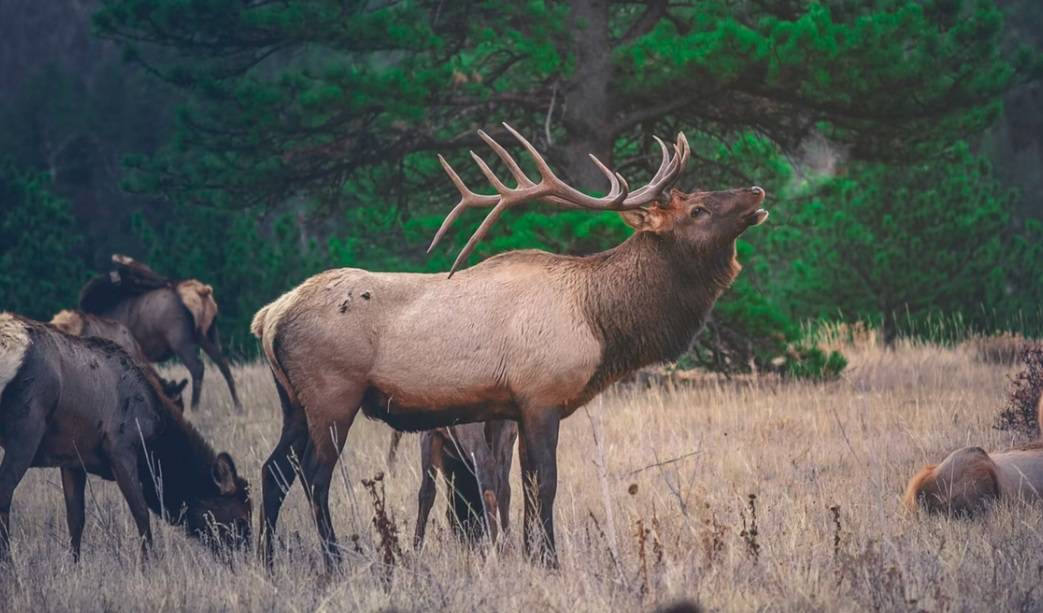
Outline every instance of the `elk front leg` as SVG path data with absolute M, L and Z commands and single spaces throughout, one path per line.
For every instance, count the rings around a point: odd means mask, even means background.
M 421 436 L 421 473 L 422 479 L 418 494 L 418 509 L 414 540 L 414 550 L 421 550 L 426 532 L 426 526 L 436 495 L 436 466 L 441 466 L 442 442 L 441 437 L 432 432 L 424 432 Z
M 83 467 L 61 468 L 62 483 L 67 515 L 67 521 L 70 537 L 70 542 L 74 561 L 79 561 L 81 549 L 81 543 L 85 522 L 85 500 L 84 495 L 87 475 Z
M 137 528 L 141 541 L 142 558 L 146 557 L 152 545 L 152 535 L 149 517 L 149 513 L 138 471 L 136 450 L 128 445 L 109 454 L 114 478 L 120 491 L 127 503 Z
M 46 421 L 43 409 L 32 396 L 32 391 L 23 386 L 18 392 L 8 391 L 8 400 L 0 408 L 0 414 L 17 415 L 17 417 L 5 419 L 0 425 L 5 433 L 6 445 L 3 460 L 0 464 L 0 563 L 10 559 L 10 530 L 9 515 L 14 491 L 31 465 L 46 430 Z
M 560 414 L 556 409 L 523 411 L 520 423 L 520 450 L 524 499 L 524 515 L 523 534 L 525 550 L 530 559 L 555 568 L 558 564 L 554 538 L 553 509 L 557 483 L 556 466 L 556 450 L 559 430 Z

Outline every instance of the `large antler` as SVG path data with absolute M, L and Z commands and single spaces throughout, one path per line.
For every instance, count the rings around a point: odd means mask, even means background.
M 599 198 L 589 196 L 568 185 L 556 176 L 533 145 L 505 122 L 504 127 L 516 138 L 534 160 L 540 176 L 539 184 L 530 180 L 517 163 L 503 147 L 482 130 L 477 133 L 505 164 L 517 183 L 516 188 L 510 188 L 500 181 L 481 157 L 471 151 L 471 156 L 497 193 L 496 195 L 480 195 L 470 190 L 444 158 L 439 154 L 438 159 L 461 195 L 461 199 L 447 215 L 434 237 L 428 251 L 434 248 L 454 221 L 468 208 L 492 208 L 458 255 L 449 273 L 450 277 L 499 218 L 508 208 L 527 202 L 540 200 L 566 207 L 593 210 L 624 211 L 643 207 L 655 201 L 663 191 L 671 186 L 681 174 L 689 158 L 689 146 L 683 133 L 678 134 L 672 157 L 665 142 L 654 136 L 662 151 L 662 160 L 658 170 L 648 184 L 632 192 L 622 176 L 606 167 L 598 158 L 591 154 L 590 158 L 611 183 L 609 193 Z

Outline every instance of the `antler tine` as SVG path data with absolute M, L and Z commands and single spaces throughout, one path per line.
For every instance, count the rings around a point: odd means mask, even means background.
M 609 194 L 605 197 L 614 197 L 626 189 L 621 189 L 621 183 L 625 185 L 625 181 L 618 173 L 611 170 L 605 165 L 593 154 L 588 154 L 591 160 L 608 179 L 610 183 L 610 189 Z
M 461 199 L 444 219 L 427 250 L 427 254 L 431 252 L 444 236 L 450 226 L 466 209 L 471 208 L 494 205 L 500 200 L 499 196 L 477 194 L 470 190 L 442 155 L 438 155 L 438 159 L 442 166 L 461 195 Z
M 510 200 L 502 199 L 488 214 L 480 225 L 469 239 L 456 258 L 449 272 L 449 278 L 451 278 L 461 264 L 465 262 L 475 247 L 486 235 L 494 223 L 498 220 L 505 210 L 511 206 Z
M 470 155 L 486 178 L 502 198 L 506 198 L 512 191 L 504 184 L 500 180 L 483 159 L 472 151 L 469 151 Z
M 508 187 L 481 157 L 472 151 L 471 155 L 481 172 L 496 191 L 496 195 L 477 194 L 469 189 L 443 156 L 438 156 L 439 161 L 462 196 L 447 216 L 433 238 L 428 253 L 438 244 L 454 221 L 467 209 L 480 207 L 492 209 L 468 240 L 456 258 L 450 271 L 450 277 L 466 261 L 476 246 L 508 208 L 530 201 L 546 201 L 570 208 L 621 211 L 630 210 L 644 206 L 656 199 L 664 189 L 675 182 L 688 160 L 689 150 L 687 141 L 682 133 L 678 134 L 673 156 L 665 143 L 656 137 L 662 153 L 662 160 L 656 173 L 648 184 L 632 193 L 625 178 L 600 161 L 596 156 L 590 155 L 591 161 L 611 184 L 607 194 L 599 198 L 590 196 L 569 185 L 556 176 L 544 158 L 528 140 L 508 124 L 503 122 L 504 127 L 530 155 L 540 175 L 538 183 L 529 178 L 508 151 L 484 131 L 479 130 L 478 135 L 494 152 L 506 166 L 518 184 L 515 188 Z
M 553 201 L 583 208 L 616 210 L 626 197 L 626 192 L 610 193 L 604 197 L 600 198 L 591 197 L 568 185 L 555 175 L 544 159 L 531 143 L 518 132 L 504 121 L 502 125 L 515 137 L 531 156 L 541 177 L 541 185 L 545 184 L 548 189 L 547 193 L 533 198 Z M 607 169 L 598 161 L 599 168 Z M 556 198 L 547 198 L 552 195 Z
M 497 155 L 504 163 L 517 182 L 517 187 L 521 188 L 534 186 L 532 181 L 528 178 L 514 159 L 498 142 L 482 130 L 478 130 L 478 135 Z
M 623 203 L 631 207 L 646 205 L 658 198 L 662 191 L 676 182 L 687 163 L 690 153 L 687 141 L 683 133 L 678 133 L 677 142 L 674 146 L 674 155 L 670 156 L 668 146 L 658 137 L 653 137 L 660 146 L 663 158 L 659 168 L 656 173 L 648 184 L 634 192 Z

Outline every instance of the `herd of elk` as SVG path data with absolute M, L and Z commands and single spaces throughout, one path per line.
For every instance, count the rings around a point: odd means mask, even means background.
M 328 569 L 340 559 L 328 501 L 333 470 L 358 411 L 393 427 L 390 463 L 402 431 L 421 431 L 421 480 L 414 545 L 421 548 L 440 473 L 449 484 L 448 522 L 463 540 L 474 542 L 508 527 L 511 491 L 509 479 L 514 443 L 518 440 L 524 504 L 525 551 L 536 560 L 555 566 L 554 514 L 559 423 L 611 384 L 646 365 L 676 358 L 701 328 L 716 301 L 738 275 L 737 237 L 768 218 L 759 186 L 715 192 L 685 192 L 675 188 L 691 153 L 682 133 L 671 148 L 657 138 L 663 159 L 649 183 L 632 191 L 624 178 L 591 156 L 611 185 L 606 196 L 591 197 L 561 181 L 527 139 L 504 123 L 535 164 L 540 180 L 532 180 L 504 147 L 486 133 L 477 132 L 506 167 L 517 185 L 509 188 L 478 155 L 471 155 L 497 194 L 474 194 L 445 160 L 438 158 L 461 197 L 432 239 L 432 249 L 461 214 L 472 207 L 491 209 L 458 255 L 448 275 L 387 273 L 345 268 L 316 274 L 258 311 L 251 325 L 273 375 L 282 411 L 282 435 L 263 466 L 259 553 L 271 565 L 277 520 L 288 490 L 299 475 L 308 494 Z M 192 408 L 198 406 L 203 367 L 197 352 L 200 346 L 221 369 L 236 407 L 240 406 L 231 372 L 219 346 L 213 288 L 196 280 L 171 281 L 126 256 L 112 256 L 117 270 L 91 280 L 81 291 L 80 311 L 61 311 L 49 325 L 0 312 L 0 445 L 6 450 L 0 468 L 0 558 L 9 555 L 11 498 L 29 467 L 60 468 L 73 554 L 78 559 L 84 522 L 84 489 L 88 472 L 116 482 L 128 504 L 145 547 L 151 542 L 149 509 L 217 547 L 243 544 L 250 536 L 251 500 L 229 454 L 216 454 L 185 419 L 177 402 L 186 383 L 164 382 L 148 363 L 178 355 L 192 373 Z M 976 446 L 953 451 L 941 464 L 924 467 L 908 484 L 903 501 L 910 509 L 971 515 L 998 498 L 1039 498 L 1043 488 L 1043 442 L 990 455 Z M 613 249 L 587 256 L 566 256 L 531 250 L 506 252 L 465 269 L 469 254 L 508 208 L 539 201 L 570 209 L 618 212 L 635 233 Z
M 119 322 L 76 310 L 67 309 L 58 312 L 49 323 L 62 331 L 73 336 L 96 337 L 114 342 L 136 361 L 140 367 L 146 370 L 160 382 L 163 394 L 182 410 L 184 406 L 182 393 L 188 382 L 185 378 L 179 382 L 166 380 L 158 375 L 151 366 L 129 329 Z
M 504 125 L 534 160 L 541 179 L 532 181 L 503 147 L 482 131 L 478 133 L 506 165 L 518 185 L 507 187 L 478 156 L 474 158 L 498 195 L 478 195 L 469 190 L 443 158 L 441 162 L 462 196 L 435 236 L 433 246 L 463 210 L 480 207 L 492 209 L 458 256 L 450 274 L 376 273 L 358 269 L 334 269 L 316 275 L 258 311 L 252 324 L 276 381 L 283 412 L 283 434 L 262 469 L 261 552 L 270 560 L 278 515 L 288 487 L 294 480 L 293 458 L 302 458 L 301 470 L 329 566 L 337 563 L 339 552 L 328 506 L 328 493 L 336 462 L 358 410 L 401 430 L 423 430 L 471 422 L 506 419 L 517 421 L 524 496 L 524 534 L 543 535 L 534 541 L 524 540 L 527 553 L 555 565 L 553 510 L 557 481 L 556 453 L 559 422 L 619 378 L 645 365 L 677 357 L 700 329 L 713 304 L 739 273 L 735 241 L 747 228 L 762 223 L 769 215 L 760 205 L 766 194 L 760 187 L 688 193 L 673 188 L 690 157 L 687 140 L 679 133 L 672 154 L 661 140 L 662 163 L 648 184 L 632 191 L 624 179 L 594 159 L 612 185 L 604 197 L 591 197 L 561 181 L 526 138 Z M 618 211 L 636 233 L 615 248 L 582 258 L 529 250 L 509 252 L 457 271 L 504 210 L 533 200 L 589 211 Z
M 60 468 L 73 556 L 78 558 L 85 519 L 85 486 L 88 473 L 116 482 L 129 507 L 142 540 L 143 551 L 151 544 L 150 509 L 171 523 L 183 525 L 188 533 L 216 546 L 241 544 L 249 538 L 251 508 L 246 481 L 239 478 L 232 458 L 226 453 L 216 454 L 165 397 L 158 381 L 117 344 L 100 338 L 71 336 L 52 326 L 0 312 L 0 444 L 5 452 L 0 468 L 0 558 L 9 556 L 10 512 L 14 490 L 30 467 Z
M 189 371 L 192 381 L 192 409 L 198 408 L 205 365 L 199 355 L 200 346 L 218 367 L 226 382 L 236 409 L 241 406 L 228 362 L 222 351 L 216 321 L 218 310 L 212 287 L 195 279 L 174 281 L 164 278 L 145 265 L 125 256 L 115 254 L 112 258 L 116 268 L 108 274 L 95 277 L 81 290 L 80 309 L 85 312 L 119 322 L 130 330 L 148 361 L 158 362 L 177 356 Z

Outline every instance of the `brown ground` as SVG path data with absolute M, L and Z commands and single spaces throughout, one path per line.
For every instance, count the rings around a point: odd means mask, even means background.
M 158 529 L 156 554 L 147 569 L 139 565 L 131 518 L 114 485 L 93 478 L 83 559 L 77 566 L 69 555 L 58 472 L 33 469 L 16 494 L 13 511 L 15 564 L 0 580 L 0 599 L 6 610 L 426 610 L 633 611 L 691 596 L 711 610 L 984 610 L 1039 609 L 1043 604 L 1043 516 L 1038 508 L 1006 503 L 981 522 L 909 518 L 898 507 L 905 480 L 922 464 L 967 443 L 1001 449 L 1010 437 L 991 428 L 1012 367 L 977 361 L 968 350 L 906 345 L 891 355 L 869 344 L 847 351 L 852 363 L 842 382 L 819 385 L 750 380 L 727 383 L 704 377 L 688 388 L 610 392 L 565 422 L 561 438 L 557 522 L 562 569 L 554 573 L 528 565 L 518 551 L 516 529 L 506 550 L 483 557 L 458 546 L 446 528 L 440 495 L 422 556 L 409 551 L 418 481 L 416 435 L 406 436 L 398 465 L 386 477 L 388 507 L 407 551 L 385 592 L 370 497 L 359 481 L 384 471 L 389 429 L 360 418 L 351 433 L 330 500 L 338 532 L 347 551 L 342 574 L 324 580 L 316 535 L 299 485 L 290 495 L 280 526 L 289 551 L 279 551 L 275 574 L 269 577 L 250 552 L 225 565 L 172 529 Z M 194 418 L 216 448 L 230 451 L 253 484 L 279 429 L 277 399 L 266 368 L 256 364 L 236 369 L 247 414 L 235 415 L 220 377 L 208 377 L 203 409 Z M 756 494 L 756 535 L 750 534 L 749 494 Z M 520 525 L 520 490 L 515 469 L 514 520 Z

